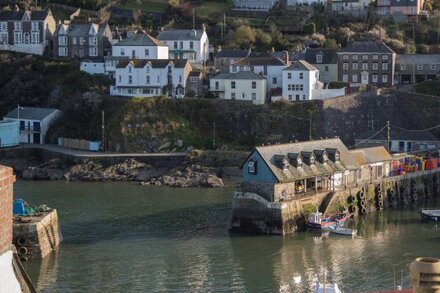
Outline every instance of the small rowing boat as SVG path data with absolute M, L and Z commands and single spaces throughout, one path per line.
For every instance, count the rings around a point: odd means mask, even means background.
M 330 232 L 341 235 L 355 236 L 357 234 L 357 230 L 353 229 L 346 228 L 338 226 L 339 225 L 335 225 L 330 227 L 329 228 Z
M 342 226 L 348 218 L 350 216 L 346 213 L 339 213 L 329 216 L 325 216 L 321 213 L 317 211 L 313 213 L 311 213 L 311 214 L 308 221 L 308 227 L 314 229 L 328 230 L 331 226 L 337 225 L 341 225 Z
M 420 213 L 423 220 L 438 222 L 440 222 L 440 209 L 421 209 Z

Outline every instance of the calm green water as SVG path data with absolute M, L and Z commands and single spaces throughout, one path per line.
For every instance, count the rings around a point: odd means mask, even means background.
M 23 198 L 32 204 L 44 203 L 58 210 L 64 241 L 57 251 L 42 261 L 31 261 L 26 264 L 30 277 L 40 292 L 310 292 L 313 280 L 325 267 L 328 271 L 327 279 L 337 282 L 345 292 L 392 288 L 395 278 L 400 284 L 400 273 L 403 269 L 403 284 L 408 287 L 407 266 L 417 255 L 440 257 L 440 225 L 421 223 L 417 212 L 411 210 L 386 212 L 382 215 L 376 214 L 348 223 L 359 230 L 360 237 L 353 239 L 340 236 L 321 237 L 313 233 L 300 233 L 285 237 L 228 234 L 227 225 L 230 216 L 233 187 L 218 189 L 173 189 L 162 187 L 146 187 L 129 183 L 76 183 L 54 182 L 19 182 L 15 183 L 15 197 Z M 295 285 L 292 278 L 297 275 L 302 275 L 303 284 Z

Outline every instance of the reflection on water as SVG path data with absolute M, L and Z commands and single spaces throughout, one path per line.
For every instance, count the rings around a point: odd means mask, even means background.
M 337 282 L 345 292 L 391 288 L 394 282 L 394 268 L 398 274 L 403 271 L 404 286 L 408 285 L 408 265 L 416 256 L 423 255 L 439 257 L 440 231 L 435 224 L 421 223 L 416 210 L 390 211 L 349 220 L 348 226 L 358 230 L 358 236 L 354 238 L 310 232 L 300 233 L 283 237 L 274 236 L 229 234 L 226 229 L 230 214 L 233 187 L 217 189 L 173 189 L 161 187 L 144 187 L 129 183 L 17 182 L 15 189 L 15 195 L 35 204 L 44 203 L 58 209 L 64 240 L 58 251 L 42 261 L 29 261 L 26 265 L 31 278 L 40 292 L 208 292 L 212 291 L 231 292 L 309 292 L 317 279 L 322 279 L 325 268 L 327 280 Z M 302 283 L 296 285 L 293 276 L 301 276 Z

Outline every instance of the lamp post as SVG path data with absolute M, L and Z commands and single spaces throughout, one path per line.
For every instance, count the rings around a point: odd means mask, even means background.
M 18 134 L 17 139 L 17 145 L 21 144 L 20 143 L 20 110 L 24 110 L 24 109 L 22 106 L 21 108 L 19 104 L 17 104 L 17 121 L 18 125 L 17 130 Z

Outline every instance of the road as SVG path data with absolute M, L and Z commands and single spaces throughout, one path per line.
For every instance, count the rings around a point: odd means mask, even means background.
M 183 157 L 188 154 L 184 152 L 166 153 L 128 153 L 96 152 L 80 150 L 66 148 L 55 145 L 46 144 L 42 145 L 38 144 L 21 144 L 20 147 L 25 148 L 43 149 L 52 152 L 79 158 L 122 158 L 145 157 Z

